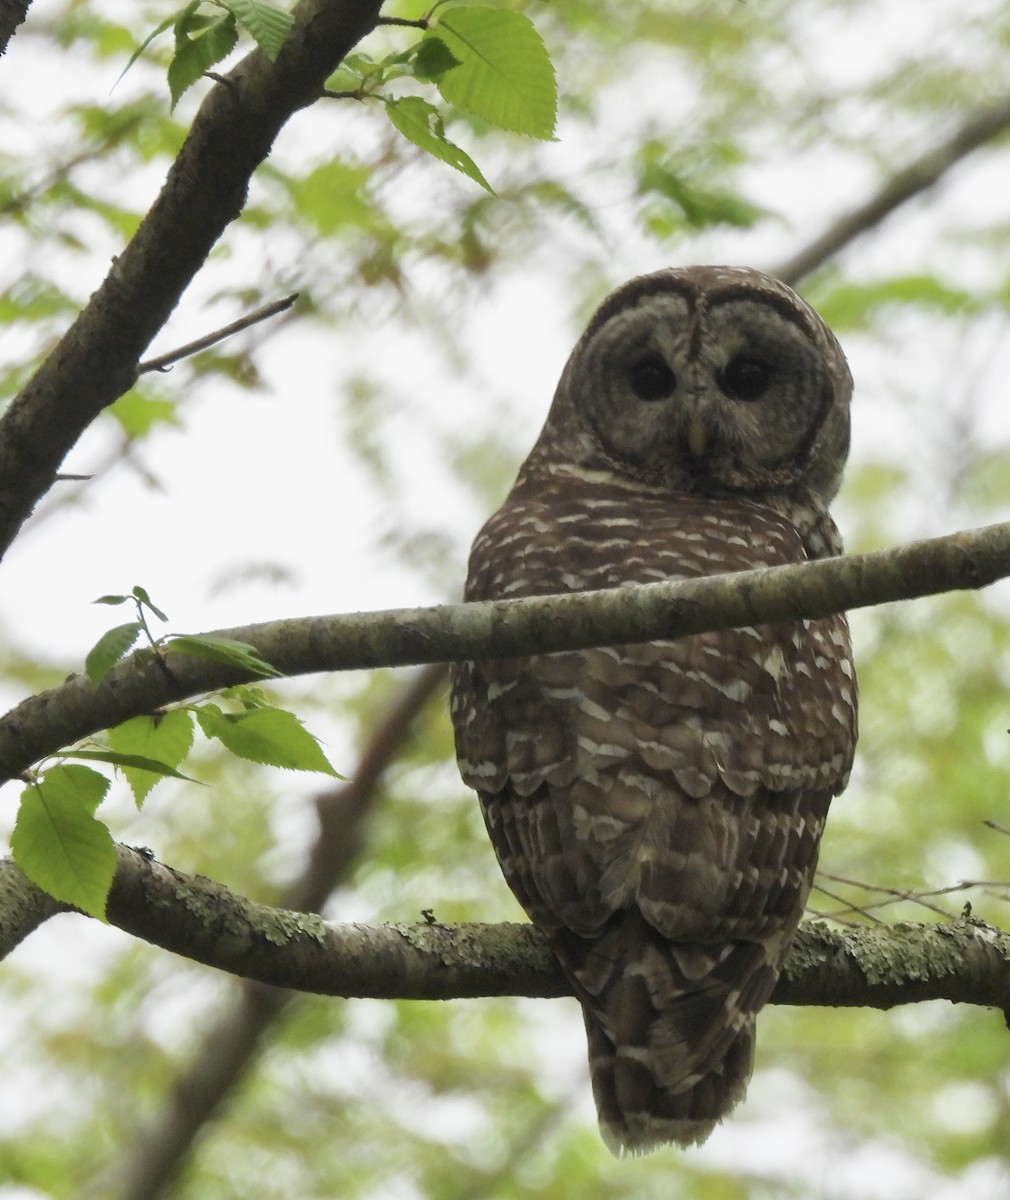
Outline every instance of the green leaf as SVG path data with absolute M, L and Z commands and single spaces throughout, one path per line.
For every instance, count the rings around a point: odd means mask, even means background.
M 276 58 L 292 27 L 293 19 L 288 12 L 267 0 L 220 0 L 224 7 L 228 9 L 242 27 L 252 36 L 263 53 L 272 61 Z
M 282 673 L 265 661 L 254 646 L 237 640 L 210 634 L 182 635 L 172 638 L 164 648 L 166 653 L 183 653 L 224 663 L 239 669 L 270 677 L 282 677 Z
M 288 179 L 287 184 L 295 210 L 321 233 L 327 236 L 349 226 L 373 231 L 381 221 L 379 210 L 370 192 L 372 174 L 369 169 L 335 160 L 331 160 L 321 164 L 303 177 Z
M 410 141 L 436 158 L 447 163 L 479 184 L 493 194 L 493 190 L 476 165 L 468 155 L 446 137 L 441 116 L 432 105 L 417 97 L 407 97 L 386 102 L 386 111 L 392 125 Z
M 978 307 L 977 300 L 960 288 L 951 286 L 934 276 L 925 274 L 899 276 L 866 282 L 850 283 L 843 281 L 824 294 L 817 296 L 817 307 L 834 329 L 851 330 L 867 328 L 880 309 L 890 306 L 912 306 L 948 315 L 969 312 Z
M 433 35 L 422 39 L 418 44 L 413 59 L 414 74 L 418 79 L 435 81 L 451 69 L 460 65 L 460 61 L 452 52 L 442 38 Z
M 155 425 L 168 424 L 178 426 L 179 422 L 176 413 L 176 405 L 173 401 L 145 396 L 135 389 L 120 397 L 106 410 L 119 424 L 129 438 L 134 439 L 145 437 Z
M 476 7 L 462 7 L 449 10 L 438 20 L 437 35 L 460 64 L 436 78 L 438 89 L 447 102 L 500 128 L 545 140 L 552 140 L 556 121 L 557 95 L 554 70 L 541 38 L 528 18 L 514 11 Z
M 187 710 L 172 710 L 168 713 L 135 717 L 109 730 L 107 734 L 109 744 L 120 757 L 152 760 L 161 767 L 176 768 L 184 761 L 192 746 L 194 734 L 192 716 Z M 122 770 L 132 790 L 138 808 L 155 785 L 167 772 L 145 766 L 141 763 L 134 765 L 122 763 Z M 186 778 L 176 773 L 176 777 Z
M 123 604 L 132 598 L 130 596 L 122 595 L 107 594 L 100 597 L 93 601 L 93 603 L 113 606 Z
M 173 109 L 184 92 L 212 66 L 226 57 L 235 46 L 238 36 L 235 17 L 229 12 L 215 19 L 194 11 L 190 5 L 175 24 L 176 50 L 168 69 L 168 80 Z
M 173 13 L 158 25 L 133 52 L 126 65 L 116 81 L 117 85 L 148 46 L 154 39 L 171 27 L 182 17 L 195 11 L 203 0 L 192 0 L 181 13 Z
M 254 762 L 294 770 L 316 771 L 339 777 L 325 756 L 317 741 L 293 714 L 283 709 L 262 707 L 237 714 L 225 714 L 217 706 L 208 704 L 197 709 L 197 718 L 206 736 L 217 739 L 235 755 Z
M 85 672 L 93 684 L 98 685 L 108 672 L 130 649 L 143 629 L 139 622 L 131 622 L 114 627 L 106 632 L 91 649 L 85 659 Z M 111 598 L 99 602 L 112 602 Z
M 132 767 L 163 776 L 169 776 L 191 782 L 198 781 L 157 760 L 143 756 L 124 754 L 109 750 L 73 750 L 64 752 L 63 757 L 104 762 L 117 767 Z
M 108 828 L 92 816 L 109 788 L 109 780 L 87 767 L 72 764 L 53 767 L 41 779 L 24 790 L 11 842 L 14 859 L 31 881 L 58 900 L 71 904 L 94 916 L 104 919 L 105 905 L 116 867 L 115 846 Z
M 655 144 L 650 144 L 644 152 L 638 179 L 638 191 L 640 195 L 654 194 L 672 202 L 682 214 L 682 220 L 671 221 L 668 212 L 648 214 L 646 223 L 654 234 L 664 237 L 678 231 L 684 222 L 690 227 L 701 228 L 716 225 L 729 225 L 743 228 L 751 226 L 766 212 L 742 198 L 725 191 L 708 190 L 697 186 L 657 156 Z

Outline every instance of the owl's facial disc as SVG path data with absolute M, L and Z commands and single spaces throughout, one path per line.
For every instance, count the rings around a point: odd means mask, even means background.
M 562 384 L 599 453 L 614 467 L 653 486 L 711 495 L 779 489 L 811 480 L 814 489 L 827 497 L 832 481 L 814 465 L 823 428 L 836 399 L 821 340 L 805 309 L 730 289 L 703 302 L 689 293 L 674 289 L 649 293 L 594 327 Z

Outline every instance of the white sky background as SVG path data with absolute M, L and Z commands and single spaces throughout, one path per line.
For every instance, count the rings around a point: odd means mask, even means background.
M 286 616 L 433 603 L 455 598 L 462 586 L 466 548 L 484 515 L 438 461 L 431 429 L 506 421 L 518 464 L 538 432 L 565 359 L 576 337 L 561 245 L 552 261 L 526 263 L 476 286 L 458 333 L 488 390 L 457 382 L 421 334 L 390 327 L 333 334 L 306 321 L 271 335 L 260 359 L 268 386 L 256 395 L 210 380 L 184 408 L 182 429 L 158 432 L 138 453 L 165 490 L 154 490 L 122 465 L 82 490 L 81 503 L 28 526 L 2 566 L 0 626 L 5 642 L 45 659 L 79 661 L 103 630 L 130 615 L 91 604 L 96 596 L 142 584 L 171 616 L 171 629 L 189 632 Z M 901 318 L 887 346 L 844 338 L 856 380 L 853 459 L 883 458 L 912 468 L 920 482 L 907 517 L 909 535 L 945 534 L 960 524 L 931 480 L 943 465 L 939 437 L 964 391 L 970 389 L 978 436 L 986 442 L 1010 442 L 1010 342 L 1004 322 L 982 323 L 957 344 L 940 343 L 930 322 Z M 1010 1195 L 1010 1184 L 980 1166 L 957 1186 L 946 1188 L 896 1150 L 856 1159 L 827 1135 L 792 1081 L 758 1075 L 751 1092 L 783 1095 L 783 1121 L 774 1130 L 747 1120 L 721 1130 L 699 1155 L 726 1166 L 779 1170 L 784 1135 L 806 1147 L 812 1193 L 826 1197 L 957 1200 Z M 709 233 L 692 243 L 687 261 L 747 262 L 765 268 L 785 259 L 876 185 L 866 169 L 811 148 L 795 153 L 784 147 L 745 178 L 747 197 L 781 213 L 781 222 L 759 231 Z M 935 249 L 936 229 L 954 221 L 965 227 L 1010 203 L 1005 160 L 983 152 L 964 163 L 939 190 L 915 202 L 845 255 L 852 279 L 945 266 L 965 280 L 1006 278 L 1007 265 L 972 247 L 959 247 L 952 265 Z M 404 567 L 376 544 L 389 519 L 385 498 L 342 443 L 341 390 L 347 376 L 364 367 L 389 380 L 404 408 L 391 424 L 397 488 L 423 522 L 448 531 L 459 550 L 456 572 L 437 582 Z M 991 4 L 906 1 L 831 13 L 807 63 L 781 63 L 782 70 L 851 82 L 851 71 L 870 83 L 898 46 L 927 53 L 968 11 L 983 13 Z M 57 82 L 41 46 L 19 34 L 1 67 L 23 110 L 40 114 L 36 129 L 5 122 L 0 139 L 7 154 L 31 148 L 39 137 L 61 144 L 43 114 L 58 110 L 71 90 L 106 104 L 117 68 L 110 63 L 106 80 L 64 58 Z M 209 323 L 197 300 L 227 279 L 258 276 L 251 237 L 238 235 L 242 253 L 213 266 L 182 302 L 150 353 L 169 349 L 234 318 L 230 310 Z M 672 262 L 637 232 L 622 195 L 603 205 L 613 252 L 613 283 Z M 340 113 L 304 113 L 282 134 L 279 156 L 318 155 L 322 137 L 338 142 L 346 130 Z M 667 92 L 669 83 L 645 62 L 631 93 L 616 94 L 598 136 L 617 139 L 636 124 L 639 96 Z M 595 151 L 583 128 L 562 123 L 549 166 L 576 179 Z M 291 585 L 274 586 L 254 580 L 221 587 L 250 563 L 279 563 L 292 569 Z M 105 457 L 104 435 L 95 431 L 73 450 L 64 469 L 87 474 Z M 475 186 L 443 166 L 425 163 L 412 178 L 458 188 Z M 582 1029 L 564 1040 L 564 1057 L 572 1076 L 585 1071 Z M 20 262 L 20 241 L 0 227 L 0 276 Z M 98 245 L 87 289 L 98 285 L 115 245 Z M 147 206 L 161 182 L 161 170 L 147 173 L 137 205 Z M 81 943 L 81 922 L 52 929 L 66 944 Z M 921 152 L 923 145 L 898 137 L 896 162 Z M 908 400 L 924 393 L 936 399 L 909 418 Z M 460 136 L 493 183 L 494 166 Z M 353 136 L 368 136 L 359 114 L 350 125 Z M 870 115 L 853 108 L 853 135 Z M 7 1101 L 0 1083 L 0 1128 Z M 112 100 L 132 86 L 127 75 Z

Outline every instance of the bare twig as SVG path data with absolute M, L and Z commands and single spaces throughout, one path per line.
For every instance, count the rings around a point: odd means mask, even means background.
M 157 357 L 141 362 L 137 368 L 137 375 L 154 371 L 163 371 L 171 365 L 182 359 L 196 354 L 223 340 L 256 324 L 288 310 L 298 298 L 298 294 L 294 293 L 282 299 L 263 306 L 249 314 L 211 333 Z
M 819 918 L 840 920 L 852 914 L 858 914 L 873 924 L 881 924 L 882 922 L 866 908 L 847 902 L 843 897 L 827 888 L 820 882 L 821 876 L 817 875 L 813 886 L 814 890 L 844 906 L 836 912 L 817 912 Z M 825 874 L 824 878 L 834 879 L 835 877 Z
M 836 894 L 830 892 L 820 884 L 815 884 L 819 890 L 844 906 L 842 909 L 824 914 L 826 919 L 834 919 L 854 913 L 858 913 L 874 921 L 878 920 L 870 911 L 903 902 L 914 903 L 946 919 L 950 919 L 952 915 L 949 911 L 929 901 L 928 897 L 962 890 L 973 885 L 963 882 L 946 888 L 927 891 L 917 891 L 891 888 L 880 885 L 873 885 L 825 872 L 817 876 L 846 886 L 859 888 L 869 892 L 877 893 L 882 897 L 860 906 Z

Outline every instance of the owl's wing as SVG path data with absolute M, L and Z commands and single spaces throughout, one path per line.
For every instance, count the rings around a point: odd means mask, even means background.
M 493 842 L 510 885 L 537 924 L 595 934 L 616 909 L 634 905 L 668 937 L 719 936 L 719 926 L 729 920 L 740 935 L 740 914 L 778 908 L 805 891 L 829 799 L 844 785 L 851 761 L 854 716 L 851 704 L 812 697 L 827 663 L 847 664 L 847 636 L 843 621 L 831 621 L 727 631 L 679 640 L 462 665 L 457 674 L 454 705 L 458 752 L 465 780 L 478 791 Z

